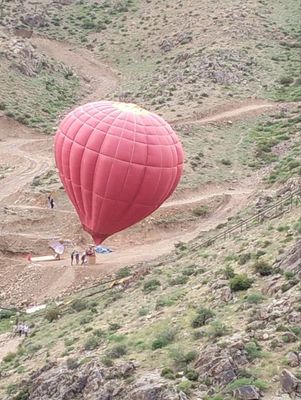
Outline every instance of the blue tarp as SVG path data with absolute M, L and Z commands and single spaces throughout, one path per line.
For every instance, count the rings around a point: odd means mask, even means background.
M 104 254 L 111 253 L 112 251 L 112 250 L 106 247 L 102 246 L 96 246 L 95 248 L 95 252 L 98 253 Z

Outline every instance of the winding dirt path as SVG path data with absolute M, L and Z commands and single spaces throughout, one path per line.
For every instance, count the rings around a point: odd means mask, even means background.
M 62 42 L 51 40 L 44 37 L 34 36 L 31 41 L 37 48 L 41 52 L 52 58 L 57 62 L 61 62 L 70 67 L 87 83 L 92 92 L 83 98 L 82 103 L 86 103 L 92 101 L 97 101 L 102 100 L 107 93 L 111 93 L 117 88 L 118 82 L 117 72 L 97 58 L 95 56 L 92 52 L 86 49 L 75 47 L 74 45 Z
M 222 111 L 210 112 L 208 116 L 183 119 L 179 119 L 171 122 L 171 123 L 179 126 L 187 124 L 193 125 L 194 124 L 200 124 L 200 125 L 217 122 L 237 120 L 248 115 L 250 116 L 259 115 L 271 110 L 272 109 L 279 108 L 279 103 L 273 103 L 268 101 L 260 100 L 261 99 L 255 100 L 251 99 L 246 102 L 239 103 L 233 106 L 230 109 Z

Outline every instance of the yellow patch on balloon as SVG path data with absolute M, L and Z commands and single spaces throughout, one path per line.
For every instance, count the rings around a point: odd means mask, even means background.
M 112 102 L 113 106 L 119 110 L 126 112 L 131 112 L 136 114 L 143 115 L 149 114 L 149 111 L 148 111 L 133 103 L 114 102 Z

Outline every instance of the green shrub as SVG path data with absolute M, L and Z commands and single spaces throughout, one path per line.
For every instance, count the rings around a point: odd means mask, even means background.
M 214 317 L 214 313 L 212 310 L 205 308 L 201 307 L 197 312 L 197 313 L 196 317 L 192 320 L 191 326 L 194 328 L 197 328 L 206 325 L 209 320 Z
M 97 348 L 100 344 L 100 339 L 98 337 L 94 336 L 90 336 L 86 341 L 84 344 L 84 349 L 87 351 L 93 350 Z
M 208 215 L 209 211 L 209 207 L 206 205 L 200 205 L 200 206 L 194 209 L 193 209 L 192 213 L 196 216 L 198 217 L 202 216 L 200 217 L 206 217 L 204 216 Z
M 175 376 L 173 370 L 170 368 L 163 368 L 161 372 L 161 376 L 167 379 L 175 379 Z
M 227 266 L 223 271 L 224 274 L 226 279 L 230 279 L 234 277 L 235 275 L 235 274 L 234 270 L 232 266 Z
M 67 368 L 70 370 L 73 370 L 78 368 L 79 364 L 78 360 L 74 358 L 68 358 L 66 361 Z
M 162 331 L 152 343 L 151 347 L 153 351 L 154 350 L 165 347 L 173 341 L 176 335 L 176 330 L 171 328 L 169 328 L 164 331 Z
M 50 322 L 52 322 L 58 319 L 60 315 L 60 313 L 58 307 L 54 307 L 47 309 L 45 314 L 45 318 Z
M 192 385 L 191 381 L 187 380 L 182 380 L 177 386 L 178 390 L 179 390 L 185 393 L 185 394 L 189 394 L 190 391 L 192 387 Z
M 107 367 L 112 367 L 114 364 L 112 359 L 107 356 L 105 356 L 101 358 L 101 362 Z
M 197 381 L 199 376 L 199 374 L 196 370 L 192 369 L 188 369 L 187 371 L 186 369 L 185 376 L 186 378 L 191 381 Z
M 224 336 L 228 334 L 229 332 L 229 331 L 228 327 L 221 322 L 219 321 L 213 321 L 210 325 L 208 331 L 208 336 L 212 338 L 216 338 Z
M 81 325 L 83 325 L 87 324 L 93 320 L 93 316 L 91 315 L 84 315 L 84 316 L 80 318 L 79 323 Z M 92 327 L 91 330 L 93 329 Z
M 172 286 L 185 284 L 187 283 L 189 279 L 188 276 L 183 275 L 179 275 L 175 277 L 169 281 L 169 284 Z
M 284 277 L 287 279 L 285 280 L 289 280 L 295 277 L 295 273 L 291 271 L 287 271 L 284 273 Z
M 149 313 L 149 309 L 146 307 L 141 307 L 138 312 L 139 317 L 140 316 L 144 316 L 148 314 Z
M 251 253 L 242 253 L 244 254 L 240 254 L 238 260 L 239 265 L 243 265 L 247 263 L 251 258 Z
M 3 362 L 7 363 L 12 361 L 16 357 L 17 353 L 13 352 L 9 352 L 9 354 L 8 352 L 4 358 L 3 357 Z
M 230 279 L 230 287 L 232 291 L 238 291 L 245 290 L 251 287 L 253 282 L 253 280 L 249 278 L 248 277 L 246 274 L 239 274 Z
M 3 319 L 9 319 L 14 316 L 15 316 L 16 312 L 12 310 L 0 310 L 0 322 Z
M 125 278 L 131 275 L 131 272 L 129 268 L 127 267 L 123 267 L 125 268 L 121 268 L 116 274 L 116 279 L 120 279 Z
M 255 272 L 260 274 L 260 276 L 267 276 L 272 274 L 273 273 L 273 269 L 267 262 L 262 260 L 258 260 L 254 265 L 254 268 Z
M 199 269 L 195 266 L 190 266 L 186 268 L 185 268 L 182 273 L 182 274 L 186 276 L 197 275 L 195 274 L 199 273 Z
M 262 352 L 260 346 L 255 342 L 253 341 L 246 344 L 245 349 L 246 350 L 248 359 L 251 361 L 256 360 L 254 359 L 258 358 L 262 357 Z
M 30 397 L 29 390 L 28 388 L 24 388 L 20 390 L 13 398 L 13 400 L 29 400 Z
M 294 81 L 293 77 L 287 76 L 283 76 L 285 77 L 281 77 L 279 81 L 281 85 L 288 86 L 294 82 Z
M 261 303 L 264 299 L 264 296 L 260 293 L 253 293 L 249 295 L 246 298 L 246 302 L 250 304 L 257 304 Z
M 106 351 L 106 356 L 110 358 L 116 359 L 121 357 L 127 353 L 127 350 L 126 345 L 122 344 L 120 344 L 113 346 L 113 347 Z
M 245 385 L 252 385 L 256 386 L 259 390 L 266 390 L 268 386 L 266 383 L 258 379 L 250 378 L 240 378 L 230 383 L 227 387 L 227 391 L 233 391 L 238 388 Z
M 72 309 L 73 309 L 78 312 L 82 311 L 87 308 L 88 305 L 86 300 L 78 298 L 73 301 L 71 305 Z
M 222 164 L 228 166 L 232 165 L 232 164 L 231 160 L 227 159 L 222 159 L 221 162 Z
M 195 360 L 198 356 L 198 352 L 194 350 L 188 352 L 184 352 L 181 348 L 172 348 L 170 351 L 170 355 L 174 362 L 176 368 L 179 370 L 186 368 L 188 364 Z
M 114 332 L 115 332 L 121 328 L 122 326 L 118 323 L 113 322 L 109 323 L 109 331 Z
M 152 279 L 144 283 L 143 289 L 144 293 L 149 293 L 155 290 L 161 285 L 160 281 L 156 279 Z

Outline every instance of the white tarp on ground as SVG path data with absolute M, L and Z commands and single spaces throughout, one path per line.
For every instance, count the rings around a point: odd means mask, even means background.
M 63 254 L 65 249 L 64 245 L 57 241 L 54 241 L 49 244 L 49 245 L 55 252 L 56 253 L 60 255 L 62 255 Z

